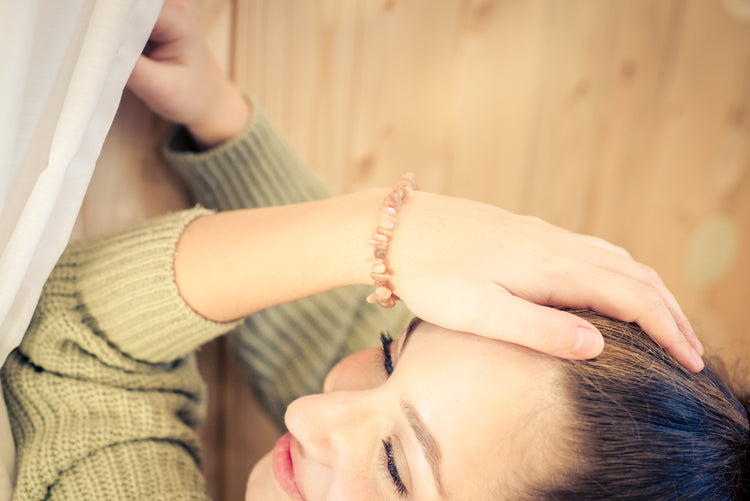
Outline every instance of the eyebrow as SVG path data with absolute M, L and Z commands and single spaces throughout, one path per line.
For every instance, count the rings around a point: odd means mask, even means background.
M 404 397 L 401 398 L 401 409 L 421 446 L 424 454 L 431 468 L 436 486 L 436 488 L 442 499 L 446 499 L 446 494 L 441 482 L 440 469 L 440 464 L 442 455 L 440 447 L 434 437 L 430 432 L 421 416 L 413 404 Z

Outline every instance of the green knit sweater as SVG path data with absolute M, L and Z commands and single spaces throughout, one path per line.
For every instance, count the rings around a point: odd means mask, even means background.
M 69 246 L 49 278 L 23 342 L 8 358 L 0 373 L 16 444 L 18 470 L 14 500 L 68 499 L 83 500 L 181 500 L 208 499 L 200 471 L 200 448 L 194 428 L 203 418 L 206 394 L 192 352 L 202 344 L 233 329 L 232 342 L 241 365 L 269 413 L 279 421 L 287 404 L 302 394 L 319 391 L 325 373 L 339 357 L 375 343 L 380 328 L 401 329 L 409 314 L 405 309 L 389 312 L 363 302 L 368 288 L 345 288 L 264 310 L 236 323 L 214 323 L 196 314 L 183 302 L 174 283 L 172 266 L 175 245 L 184 227 L 194 218 L 214 210 L 293 203 L 327 196 L 319 180 L 307 170 L 258 108 L 247 131 L 227 145 L 205 153 L 194 152 L 188 134 L 179 128 L 164 149 L 165 158 L 187 181 L 201 207 L 163 217 L 118 234 L 81 241 Z

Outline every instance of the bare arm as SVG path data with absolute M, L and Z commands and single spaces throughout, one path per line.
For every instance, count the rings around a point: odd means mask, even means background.
M 270 306 L 345 285 L 368 283 L 369 268 L 364 258 L 371 253 L 366 242 L 376 223 L 376 210 L 386 190 L 370 190 L 347 196 L 278 207 L 221 212 L 197 219 L 187 227 L 178 244 L 175 261 L 175 278 L 181 294 L 188 304 L 206 318 L 219 321 L 234 320 Z
M 569 358 L 593 358 L 604 346 L 599 332 L 583 319 L 547 306 L 592 308 L 621 320 L 638 322 L 687 367 L 699 371 L 703 366 L 693 344 L 696 340 L 683 313 L 655 273 L 604 242 L 560 229 L 537 219 L 513 214 L 490 205 L 417 191 L 400 212 L 389 254 L 395 292 L 416 315 L 444 327 L 520 344 L 554 355 Z M 376 225 L 376 211 L 387 190 L 376 189 L 326 200 L 281 207 L 225 212 L 197 219 L 188 226 L 178 244 L 175 271 L 177 285 L 185 301 L 208 319 L 224 321 L 238 318 L 279 303 L 344 285 L 368 283 L 369 267 L 364 259 L 372 253 L 366 242 Z

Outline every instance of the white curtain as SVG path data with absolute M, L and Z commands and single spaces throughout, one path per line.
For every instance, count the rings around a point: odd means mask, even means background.
M 18 345 L 29 322 L 43 284 L 68 240 L 103 142 L 113 119 L 127 78 L 150 33 L 161 7 L 162 0 L 0 0 L 0 60 L 4 64 L 0 74 L 0 365 L 4 362 L 9 352 Z M 0 500 L 10 499 L 14 474 L 14 449 L 5 404 L 0 405 Z

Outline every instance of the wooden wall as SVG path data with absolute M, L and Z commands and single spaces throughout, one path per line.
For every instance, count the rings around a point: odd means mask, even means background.
M 476 199 L 540 217 L 574 231 L 598 235 L 627 248 L 636 258 L 656 268 L 682 303 L 708 347 L 732 360 L 750 355 L 744 311 L 750 291 L 750 0 L 317 0 L 193 0 L 215 54 L 235 81 L 261 104 L 299 152 L 336 192 L 392 183 L 402 171 L 414 170 L 423 189 Z M 184 191 L 159 162 L 154 147 L 167 128 L 127 93 L 101 157 L 79 220 L 75 236 L 106 231 L 188 204 Z M 212 412 L 206 429 L 208 476 L 215 499 L 238 499 L 256 450 L 247 445 L 257 426 L 250 396 L 233 379 L 223 343 L 213 343 L 201 353 L 202 367 L 212 386 Z M 257 451 L 272 443 L 274 431 L 265 423 Z

